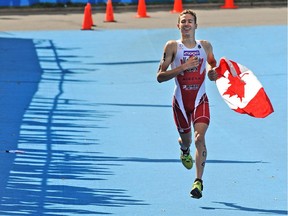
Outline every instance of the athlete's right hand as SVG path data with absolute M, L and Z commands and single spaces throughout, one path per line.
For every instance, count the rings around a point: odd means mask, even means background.
M 185 70 L 193 68 L 198 67 L 199 63 L 199 58 L 196 56 L 191 56 L 183 65 L 183 70 Z

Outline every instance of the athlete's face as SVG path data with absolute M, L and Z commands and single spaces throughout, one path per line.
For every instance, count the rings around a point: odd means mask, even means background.
M 194 17 L 190 14 L 183 14 L 180 18 L 179 20 L 178 27 L 180 30 L 182 34 L 182 35 L 189 36 L 190 34 L 194 34 L 195 29 L 197 28 L 197 23 L 196 25 Z

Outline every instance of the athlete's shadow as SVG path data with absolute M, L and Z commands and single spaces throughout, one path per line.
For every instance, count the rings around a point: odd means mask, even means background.
M 253 212 L 261 214 L 267 214 L 272 215 L 270 214 L 281 215 L 287 215 L 288 212 L 285 210 L 275 210 L 263 209 L 247 207 L 241 206 L 234 203 L 220 202 L 213 202 L 219 204 L 226 206 L 224 207 L 201 207 L 202 209 L 207 210 L 221 210 L 236 211 L 240 211 Z

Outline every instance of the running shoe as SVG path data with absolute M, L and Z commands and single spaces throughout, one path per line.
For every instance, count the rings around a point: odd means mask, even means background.
M 193 184 L 192 189 L 190 193 L 190 195 L 192 198 L 199 199 L 202 197 L 203 185 L 203 184 L 202 180 L 198 179 L 196 179 Z
M 191 154 L 190 156 L 190 151 L 188 148 L 187 152 L 184 153 L 181 149 L 181 154 L 180 158 L 182 163 L 186 169 L 190 170 L 193 166 L 193 160 Z

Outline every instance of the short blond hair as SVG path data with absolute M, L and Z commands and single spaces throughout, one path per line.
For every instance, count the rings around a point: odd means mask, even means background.
M 185 14 L 189 14 L 193 16 L 194 18 L 195 24 L 197 24 L 197 16 L 195 12 L 190 9 L 185 9 L 187 10 L 184 10 L 179 14 L 178 19 L 178 23 L 180 23 L 180 17 Z

